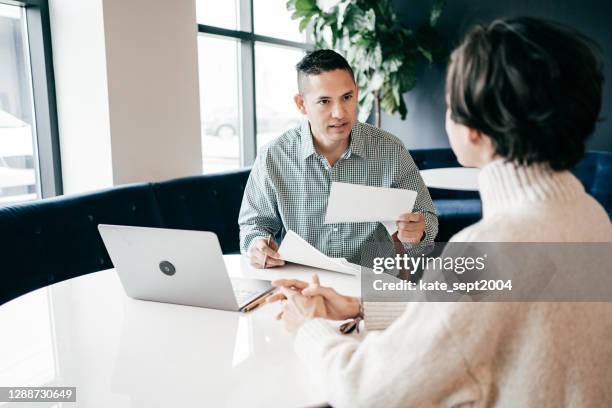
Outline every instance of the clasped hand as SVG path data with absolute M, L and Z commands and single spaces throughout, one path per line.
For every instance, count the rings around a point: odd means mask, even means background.
M 339 294 L 332 288 L 320 286 L 320 281 L 318 275 L 314 274 L 310 283 L 295 279 L 280 279 L 272 281 L 272 285 L 280 290 L 268 299 L 268 303 L 282 301 L 281 311 L 277 314 L 276 319 L 283 321 L 287 330 L 295 333 L 307 319 L 322 318 L 333 320 L 344 320 L 358 316 L 360 309 L 360 299 Z

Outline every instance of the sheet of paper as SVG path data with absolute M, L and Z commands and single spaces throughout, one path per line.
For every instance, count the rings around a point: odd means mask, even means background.
M 347 183 L 333 182 L 331 186 L 325 220 L 326 224 L 349 222 L 382 222 L 391 236 L 397 229 L 396 222 L 400 214 L 412 212 L 417 195 L 416 191 L 401 189 L 367 186 Z
M 278 251 L 281 257 L 286 261 L 309 266 L 332 271 L 348 274 L 355 275 L 359 273 L 360 269 L 359 265 L 352 264 L 342 258 L 331 258 L 322 253 L 293 231 L 288 230 L 284 238 Z

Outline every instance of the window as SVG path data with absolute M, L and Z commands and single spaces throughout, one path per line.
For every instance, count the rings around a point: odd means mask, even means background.
M 61 194 L 61 185 L 57 128 L 51 58 L 47 2 L 30 0 L 21 2 L 0 3 L 0 96 L 0 205 Z
M 257 150 L 290 128 L 298 126 L 301 118 L 294 103 L 293 98 L 297 91 L 296 75 L 294 65 L 303 57 L 303 51 L 285 47 L 263 43 L 256 43 L 255 50 L 256 113 L 257 125 Z
M 200 35 L 198 39 L 200 89 L 202 126 L 203 166 L 204 173 L 216 172 L 240 167 L 239 142 L 241 138 L 239 91 L 238 86 L 239 82 L 239 42 L 232 38 L 226 38 L 207 35 Z
M 239 29 L 238 22 L 238 0 L 227 0 L 223 1 L 213 0 L 197 0 L 197 5 L 196 9 L 197 15 L 197 20 L 198 24 L 202 24 L 234 30 Z
M 279 38 L 292 41 L 301 42 L 305 42 L 305 34 L 299 32 L 299 21 L 291 19 L 286 7 L 287 0 L 253 0 L 254 23 L 255 33 L 265 36 Z
M 233 0 L 221 2 L 210 0 L 197 0 L 199 62 L 203 171 L 208 173 L 235 169 L 252 164 L 259 149 L 288 129 L 299 124 L 301 117 L 293 101 L 293 97 L 297 91 L 295 65 L 312 46 L 306 42 L 306 33 L 299 33 L 297 21 L 291 20 L 290 13 L 285 9 L 286 0 Z

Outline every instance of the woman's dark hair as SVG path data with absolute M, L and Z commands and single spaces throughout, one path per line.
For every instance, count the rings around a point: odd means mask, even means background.
M 460 46 L 453 51 L 447 75 L 446 90 L 452 120 L 477 130 L 491 138 L 496 153 L 510 161 L 516 161 L 523 165 L 535 163 L 548 163 L 555 171 L 572 168 L 584 155 L 586 138 L 593 133 L 602 105 L 603 70 L 599 45 L 583 35 L 558 23 L 536 18 L 522 17 L 497 20 L 486 26 L 478 26 L 468 32 Z
M 354 82 L 354 74 L 352 69 L 344 57 L 335 51 L 328 49 L 322 49 L 313 51 L 305 55 L 298 63 L 296 67 L 298 78 L 298 86 L 300 93 L 303 91 L 304 81 L 305 77 L 312 75 L 319 75 L 323 72 L 333 71 L 338 69 L 347 71 L 350 75 Z

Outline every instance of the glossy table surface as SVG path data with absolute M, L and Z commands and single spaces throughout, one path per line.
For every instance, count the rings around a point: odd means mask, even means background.
M 478 191 L 478 175 L 480 170 L 476 168 L 454 167 L 450 168 L 440 168 L 421 170 L 420 173 L 427 187 L 444 189 L 468 191 Z
M 247 314 L 135 300 L 126 296 L 114 269 L 86 275 L 39 289 L 0 306 L 0 386 L 73 386 L 77 388 L 77 402 L 56 404 L 25 404 L 29 407 L 203 407 L 214 406 L 283 407 L 314 406 L 326 403 L 321 392 L 293 350 L 293 338 L 274 317 L 280 308 L 280 304 L 267 304 Z M 358 277 L 292 265 L 276 269 L 255 270 L 239 255 L 226 255 L 225 260 L 230 276 L 270 279 L 285 277 L 309 280 L 314 271 L 319 273 L 322 285 L 333 286 L 342 293 L 358 296 L 360 292 L 360 281 Z

